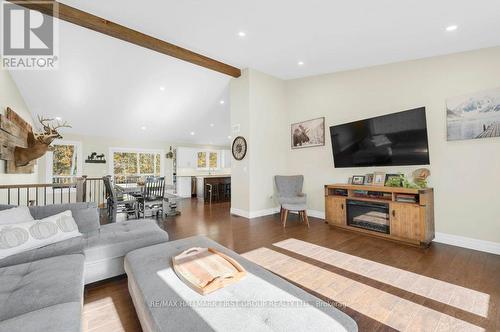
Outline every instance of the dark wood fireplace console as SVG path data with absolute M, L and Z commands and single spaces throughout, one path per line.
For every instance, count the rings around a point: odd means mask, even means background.
M 327 223 L 332 226 L 409 244 L 420 246 L 428 246 L 434 238 L 434 211 L 433 188 L 417 189 L 365 185 L 364 185 L 334 184 L 325 186 L 325 213 Z

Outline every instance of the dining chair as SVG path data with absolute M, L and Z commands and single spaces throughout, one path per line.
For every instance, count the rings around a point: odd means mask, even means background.
M 116 218 L 118 213 L 122 213 L 126 214 L 127 220 L 132 213 L 136 219 L 139 217 L 138 210 L 138 202 L 136 198 L 130 195 L 126 194 L 117 193 L 111 180 L 111 176 L 106 176 L 102 178 L 104 183 L 106 193 L 107 211 L 108 218 L 112 223 L 116 222 Z
M 157 217 L 163 210 L 163 202 L 165 195 L 165 177 L 147 177 L 145 180 L 144 187 L 141 195 L 137 197 L 139 204 L 139 216 L 141 212 L 146 219 L 146 211 L 150 210 L 152 215 L 156 214 Z

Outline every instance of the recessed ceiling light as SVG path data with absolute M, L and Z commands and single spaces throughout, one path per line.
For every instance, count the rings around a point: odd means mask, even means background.
M 225 102 L 226 101 L 222 100 L 221 99 L 220 104 L 225 104 Z
M 300 61 L 296 64 L 298 64 L 298 66 L 303 66 L 305 63 L 302 61 Z
M 145 130 L 148 128 L 145 126 L 141 126 L 141 130 Z
M 456 25 L 451 25 L 447 27 L 446 26 L 446 31 L 450 32 L 453 31 L 457 30 L 458 28 L 458 26 Z
M 60 121 L 62 121 L 62 118 L 58 116 L 59 117 L 55 117 L 55 120 Z
M 160 86 L 159 90 L 160 88 L 160 91 L 165 91 L 165 87 L 164 86 Z
M 190 135 L 193 136 L 195 135 L 195 132 L 191 131 L 193 132 L 190 132 Z
M 227 136 L 228 139 L 232 139 L 232 136 Z
M 246 35 L 247 34 L 243 31 L 239 31 L 241 32 L 238 32 L 238 36 L 241 37 L 245 37 Z
M 211 122 L 210 127 L 214 127 L 214 124 L 212 123 Z

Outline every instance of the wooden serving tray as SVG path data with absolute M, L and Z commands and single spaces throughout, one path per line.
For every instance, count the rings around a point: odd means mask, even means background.
M 191 248 L 172 258 L 174 271 L 181 280 L 194 290 L 203 295 L 208 294 L 216 290 L 238 281 L 246 275 L 246 272 L 240 264 L 230 257 L 212 248 L 202 248 L 196 247 Z

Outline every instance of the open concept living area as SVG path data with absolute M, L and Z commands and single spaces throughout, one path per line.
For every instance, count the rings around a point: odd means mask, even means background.
M 339 331 L 500 331 L 500 2 L 491 0 L 268 1 L 190 0 L 176 1 L 0 0 L 0 332 Z

